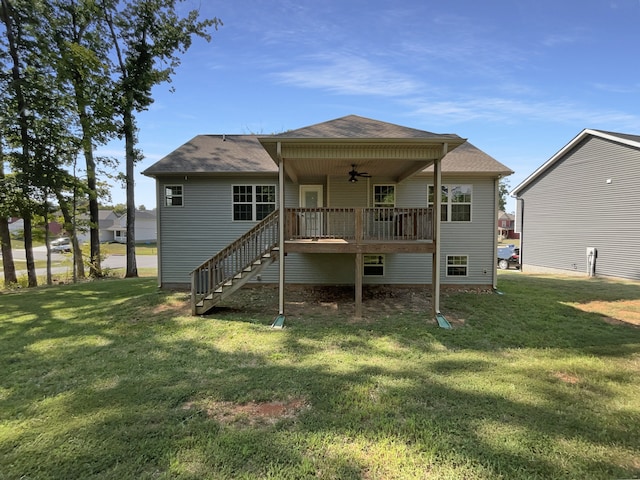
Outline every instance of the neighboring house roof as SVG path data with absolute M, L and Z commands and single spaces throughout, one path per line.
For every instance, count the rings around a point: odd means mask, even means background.
M 136 220 L 155 220 L 156 218 L 156 211 L 154 210 L 136 210 L 135 212 L 135 216 Z M 126 213 L 125 216 L 126 218 Z
M 515 216 L 513 214 L 507 213 L 503 211 L 499 211 L 498 214 L 498 219 L 501 220 L 507 220 L 511 221 L 515 220 Z
M 552 166 L 562 158 L 570 151 L 586 138 L 591 136 L 596 137 L 626 145 L 640 149 L 640 136 L 636 135 L 625 134 L 592 129 L 584 129 L 566 145 L 510 192 L 510 195 L 517 196 L 524 188 L 546 172 Z
M 349 115 L 337 119 L 290 131 L 268 136 L 244 135 L 198 135 L 142 172 L 146 176 L 170 175 L 251 173 L 256 174 L 277 173 L 278 167 L 273 158 L 273 144 L 282 141 L 325 141 L 330 142 L 336 140 L 360 142 L 364 141 L 399 142 L 407 141 L 451 143 L 451 150 L 442 161 L 442 173 L 476 173 L 496 175 L 508 175 L 514 172 L 456 134 L 438 134 L 370 119 L 354 115 Z M 423 172 L 433 171 L 432 167 Z

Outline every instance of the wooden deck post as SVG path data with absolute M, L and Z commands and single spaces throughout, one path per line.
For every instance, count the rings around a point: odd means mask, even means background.
M 355 318 L 360 319 L 362 316 L 362 299 L 363 277 L 363 254 L 359 251 L 355 256 Z
M 447 154 L 448 148 L 448 143 L 443 143 L 442 156 L 434 162 L 434 198 L 433 207 L 434 223 L 433 240 L 435 248 L 433 253 L 432 270 L 432 312 L 434 319 L 440 312 L 440 281 L 441 259 L 441 248 L 440 239 L 441 217 L 441 159 Z
M 284 317 L 284 295 L 285 273 L 285 224 L 286 220 L 284 186 L 285 181 L 284 174 L 284 159 L 282 156 L 281 147 L 281 143 L 277 142 L 277 153 L 279 160 L 279 244 L 279 250 L 278 254 L 279 268 L 279 315 Z

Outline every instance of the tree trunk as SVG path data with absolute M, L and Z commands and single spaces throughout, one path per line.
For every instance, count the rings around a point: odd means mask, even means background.
M 8 221 L 4 216 L 0 216 L 0 236 L 1 248 L 4 272 L 4 282 L 5 286 L 15 283 L 17 283 L 17 277 L 11 247 L 10 230 L 9 232 Z
M 51 252 L 49 240 L 50 236 L 49 221 L 49 212 L 48 203 L 46 200 L 44 203 L 44 219 L 45 239 L 45 243 L 47 252 L 46 267 L 46 284 L 51 286 L 53 282 L 51 270 Z
M 138 277 L 135 249 L 135 216 L 134 177 L 135 152 L 134 148 L 135 136 L 135 129 L 133 116 L 131 110 L 126 109 L 123 116 L 125 140 L 126 164 L 126 186 L 127 208 L 126 231 L 127 231 L 126 246 L 126 269 L 125 278 Z
M 28 283 L 28 287 L 37 287 L 37 277 L 33 252 L 32 229 L 32 225 L 31 212 L 27 211 L 22 212 L 24 227 L 24 243 Z
M 27 116 L 28 107 L 23 94 L 23 79 L 20 70 L 20 61 L 18 48 L 14 30 L 12 7 L 9 0 L 0 0 L 0 14 L 5 25 L 5 32 L 12 62 L 11 68 L 12 88 L 17 103 L 22 151 L 20 168 L 27 179 L 24 192 L 28 197 L 31 166 L 29 147 L 28 121 Z M 32 237 L 31 212 L 25 210 L 21 212 L 24 224 L 24 241 L 28 275 L 28 287 L 38 286 L 32 247 Z
M 4 276 L 4 282 L 5 286 L 10 284 L 17 283 L 17 277 L 11 247 L 11 239 L 8 221 L 5 215 L 0 214 L 0 239 Z M 3 157 L 2 150 L 2 146 L 0 143 L 0 180 L 4 178 Z
M 65 230 L 71 239 L 73 251 L 74 265 L 74 278 L 85 278 L 84 263 L 83 264 L 82 254 L 77 237 L 77 233 L 73 216 L 70 212 L 67 203 L 62 195 L 58 192 L 56 192 L 56 197 L 58 201 L 65 225 Z
M 93 278 L 102 276 L 100 250 L 99 227 L 99 206 L 97 193 L 96 166 L 93 154 L 93 150 L 90 124 L 84 103 L 78 91 L 76 91 L 76 96 L 83 134 L 83 150 L 86 163 L 87 179 L 87 184 L 89 192 L 90 239 L 90 274 Z

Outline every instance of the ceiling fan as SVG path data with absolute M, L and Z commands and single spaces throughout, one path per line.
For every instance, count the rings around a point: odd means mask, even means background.
M 352 163 L 352 170 L 348 173 L 350 177 L 348 182 L 354 183 L 358 181 L 357 177 L 364 177 L 368 178 L 372 176 L 367 173 L 368 172 L 358 172 L 356 169 L 356 165 Z

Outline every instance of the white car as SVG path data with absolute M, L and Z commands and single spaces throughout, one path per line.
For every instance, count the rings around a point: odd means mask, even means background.
M 62 237 L 54 240 L 50 243 L 51 251 L 55 253 L 71 252 L 71 240 L 67 237 Z

